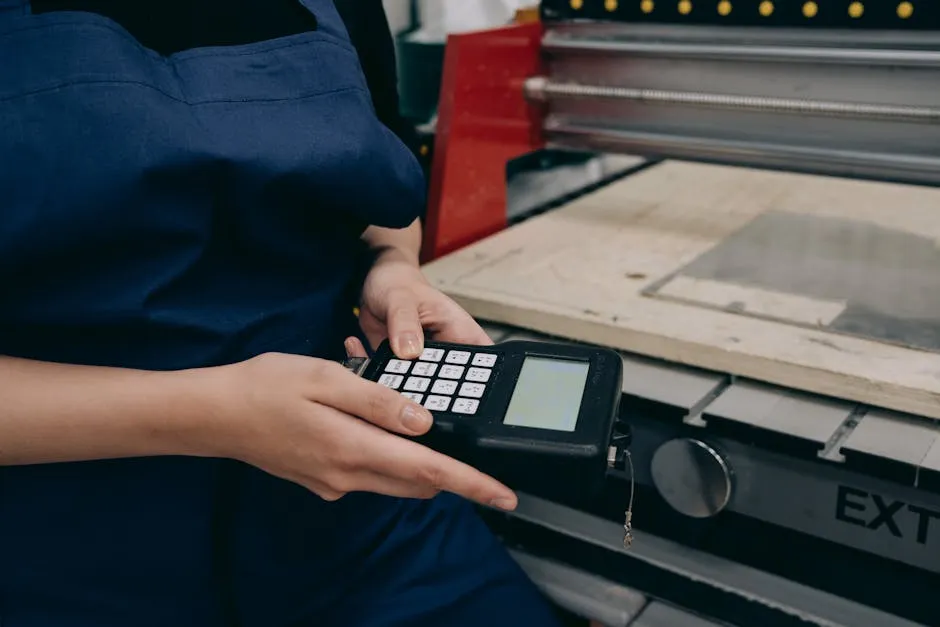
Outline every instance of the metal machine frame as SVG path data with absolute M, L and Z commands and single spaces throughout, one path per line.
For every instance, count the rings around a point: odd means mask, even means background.
M 511 221 L 507 205 L 507 163 L 546 147 L 640 156 L 651 161 L 672 158 L 940 186 L 940 32 L 914 26 L 904 32 L 864 29 L 795 29 L 800 19 L 791 15 L 786 28 L 718 27 L 713 16 L 693 25 L 670 23 L 612 23 L 578 19 L 619 11 L 631 21 L 636 9 L 608 0 L 565 2 L 572 10 L 545 10 L 564 3 L 543 1 L 543 21 L 451 36 L 446 51 L 422 258 L 428 262 L 504 229 Z M 928 590 L 940 572 L 940 467 L 934 475 L 908 450 L 865 452 L 864 433 L 909 428 L 913 439 L 930 431 L 915 419 L 833 399 L 827 399 L 625 354 L 625 405 L 635 421 L 634 449 L 638 484 L 653 489 L 656 454 L 670 441 L 698 442 L 715 479 L 702 500 L 718 504 L 706 519 L 723 510 L 830 542 L 848 560 L 855 553 L 879 570 L 904 562 L 911 585 L 896 573 L 893 590 L 919 596 L 920 609 L 903 607 L 907 600 L 868 604 L 879 582 L 870 577 L 848 598 L 706 555 L 640 532 L 633 563 L 655 563 L 661 570 L 677 572 L 746 606 L 758 604 L 758 624 L 910 625 L 931 613 Z M 570 566 L 537 559 L 524 552 L 519 559 L 558 602 L 614 624 L 630 624 L 642 604 L 630 590 L 598 586 L 594 573 L 567 574 Z M 558 538 L 576 538 L 585 546 L 605 546 L 607 519 L 524 498 L 513 522 L 553 531 Z M 793 495 L 799 506 L 783 506 L 761 496 L 769 490 Z M 787 420 L 814 419 L 815 431 L 793 435 Z M 519 329 L 496 328 L 501 337 L 519 337 Z M 936 22 L 940 11 L 926 12 Z
M 940 32 L 817 31 L 565 21 L 556 23 L 529 23 L 450 37 L 446 51 L 423 255 L 429 261 L 506 227 L 506 165 L 509 160 L 545 147 L 633 154 L 651 158 L 676 158 L 935 185 L 940 181 Z

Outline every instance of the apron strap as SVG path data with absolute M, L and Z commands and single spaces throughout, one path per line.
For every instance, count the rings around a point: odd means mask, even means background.
M 27 15 L 31 14 L 31 5 L 30 0 L 0 0 L 0 20 Z
M 317 23 L 317 29 L 338 37 L 344 39 L 348 39 L 348 33 L 341 16 L 336 8 L 333 0 L 298 0 L 301 5 L 315 16 Z M 0 0 L 0 4 L 4 1 Z

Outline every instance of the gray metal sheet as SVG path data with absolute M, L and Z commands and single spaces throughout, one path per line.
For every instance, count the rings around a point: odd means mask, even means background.
M 940 494 L 940 437 L 938 437 L 922 461 L 917 472 L 918 487 L 924 490 Z
M 665 604 L 657 602 L 649 604 L 635 622 L 631 623 L 630 627 L 719 627 L 719 624 L 705 619 L 698 616 Z
M 852 413 L 855 405 L 749 381 L 738 380 L 704 410 L 705 419 L 718 418 L 808 442 L 823 448 Z
M 940 248 L 930 235 L 918 235 L 857 220 L 790 213 L 782 211 L 770 211 L 755 218 L 742 228 L 692 261 L 673 276 L 647 290 L 649 296 L 727 312 L 727 308 L 667 290 L 674 281 L 683 279 L 706 280 L 804 297 L 811 302 L 828 303 L 841 308 L 841 313 L 833 311 L 829 319 L 792 319 L 784 313 L 752 312 L 748 308 L 753 303 L 741 303 L 733 310 L 737 315 L 749 316 L 914 348 L 940 352 L 940 261 Z
M 728 378 L 724 375 L 706 372 L 631 355 L 624 355 L 623 392 L 626 394 L 668 405 L 690 413 L 697 408 L 702 401 L 714 393 Z
M 940 473 L 940 437 L 938 437 L 920 464 L 921 468 L 930 471 Z
M 858 453 L 901 463 L 915 468 L 921 465 L 931 448 L 940 437 L 940 429 L 935 422 L 886 411 L 870 410 L 859 422 L 857 426 L 844 442 L 841 449 L 843 453 Z
M 580 617 L 600 622 L 607 627 L 628 627 L 647 604 L 647 599 L 642 593 L 564 564 L 535 557 L 521 551 L 511 551 L 512 556 L 532 580 L 553 602 Z
M 918 627 L 918 624 L 790 580 L 681 545 L 640 530 L 634 530 L 635 540 L 629 552 L 622 547 L 622 528 L 620 524 L 524 494 L 520 494 L 519 507 L 509 516 L 529 522 L 612 552 L 624 554 L 641 562 L 697 582 L 702 585 L 773 608 L 782 613 L 815 625 L 839 626 Z

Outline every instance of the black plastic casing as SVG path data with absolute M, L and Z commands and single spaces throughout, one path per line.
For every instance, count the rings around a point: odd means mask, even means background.
M 496 478 L 513 489 L 561 502 L 575 504 L 599 494 L 603 487 L 608 464 L 607 457 L 621 398 L 623 365 L 620 355 L 613 350 L 592 346 L 519 341 L 510 341 L 492 346 L 471 346 L 456 344 L 427 342 L 425 347 L 496 354 L 497 361 L 478 410 L 474 416 L 434 411 L 435 424 L 427 435 L 413 439 L 438 451 L 467 463 Z M 590 366 L 574 433 L 502 424 L 524 362 L 527 357 L 534 357 L 587 362 Z M 363 373 L 364 378 L 375 381 L 381 376 L 388 361 L 396 358 L 385 341 L 378 349 Z

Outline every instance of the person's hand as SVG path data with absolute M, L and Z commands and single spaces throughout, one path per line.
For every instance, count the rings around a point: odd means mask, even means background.
M 434 340 L 475 345 L 492 345 L 491 339 L 475 320 L 454 301 L 430 285 L 415 262 L 393 250 L 379 256 L 364 282 L 359 318 L 362 331 L 374 349 L 387 337 L 394 353 L 401 359 L 416 359 L 423 352 L 425 332 Z M 364 356 L 365 352 L 357 338 L 348 338 L 346 344 L 347 351 L 353 356 Z
M 244 362 L 215 369 L 209 386 L 214 400 L 205 439 L 211 455 L 244 461 L 269 473 L 305 486 L 326 500 L 335 500 L 351 492 L 370 492 L 406 498 L 431 498 L 441 491 L 452 492 L 482 504 L 510 510 L 517 504 L 514 493 L 496 480 L 467 465 L 396 434 L 421 435 L 430 429 L 432 418 L 428 411 L 395 391 L 356 376 L 340 364 L 324 360 L 281 354 L 266 354 Z

